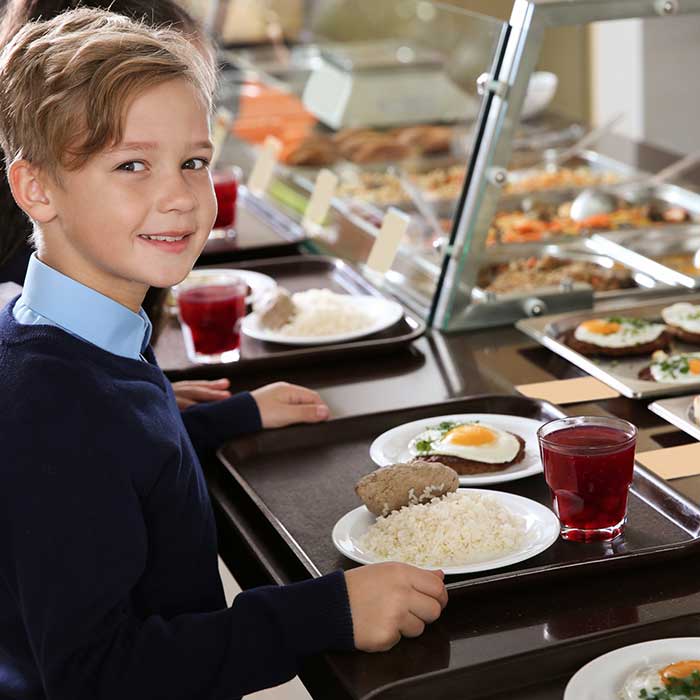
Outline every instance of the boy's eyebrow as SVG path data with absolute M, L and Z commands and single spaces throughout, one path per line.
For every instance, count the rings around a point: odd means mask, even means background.
M 108 150 L 111 152 L 117 152 L 130 150 L 151 151 L 158 148 L 159 144 L 155 142 L 123 142 Z M 213 144 L 209 139 L 188 144 L 190 148 L 199 149 L 213 149 Z

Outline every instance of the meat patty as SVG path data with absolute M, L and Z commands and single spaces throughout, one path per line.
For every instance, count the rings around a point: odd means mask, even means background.
M 692 333 L 678 326 L 667 324 L 667 327 L 670 334 L 682 341 L 687 343 L 700 345 L 700 333 Z
M 370 512 L 380 517 L 413 503 L 427 502 L 436 497 L 440 497 L 450 492 L 456 491 L 459 486 L 458 476 L 454 470 L 441 463 L 428 463 L 424 460 L 419 460 L 409 464 L 396 464 L 378 469 L 362 477 L 355 486 L 355 490 Z
M 438 462 L 452 468 L 460 475 L 473 475 L 483 473 L 489 473 L 501 471 L 509 467 L 522 461 L 525 456 L 525 443 L 524 439 L 513 433 L 509 433 L 516 438 L 519 444 L 519 451 L 513 459 L 507 462 L 501 463 L 488 463 L 475 460 L 470 460 L 454 456 L 433 454 L 421 455 L 413 459 L 412 462 L 420 461 L 425 462 Z
M 587 356 L 600 355 L 612 357 L 619 357 L 637 355 L 647 355 L 659 350 L 665 349 L 669 347 L 671 340 L 670 334 L 665 330 L 655 341 L 647 343 L 631 346 L 615 348 L 602 347 L 594 344 L 583 342 L 575 338 L 574 334 L 575 330 L 570 330 L 560 336 L 559 340 L 581 354 Z

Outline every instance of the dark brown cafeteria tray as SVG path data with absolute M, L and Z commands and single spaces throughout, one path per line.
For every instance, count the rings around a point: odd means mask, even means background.
M 425 333 L 425 322 L 406 309 L 404 318 L 392 327 L 369 336 L 342 343 L 303 347 L 264 342 L 241 335 L 241 360 L 232 363 L 202 365 L 191 362 L 187 356 L 181 330 L 177 319 L 169 319 L 155 347 L 156 356 L 163 371 L 172 379 L 234 376 L 243 371 L 285 367 L 301 362 L 314 362 L 347 359 L 393 351 L 408 345 Z M 314 288 L 326 288 L 338 293 L 384 297 L 382 293 L 361 276 L 352 266 L 337 258 L 322 256 L 299 255 L 237 264 L 212 266 L 219 268 L 252 270 L 268 275 L 293 292 Z
M 700 615 L 695 614 L 644 624 L 634 625 L 613 633 L 593 634 L 564 643 L 494 661 L 454 669 L 428 673 L 386 686 L 366 696 L 365 700 L 422 700 L 426 698 L 468 698 L 474 700 L 561 700 L 569 680 L 582 666 L 604 654 L 629 645 L 665 638 L 700 637 Z M 611 688 L 609 695 L 599 700 L 612 700 L 618 697 L 618 688 Z M 645 658 L 640 658 L 638 666 L 645 666 Z
M 483 395 L 398 411 L 385 412 L 336 420 L 326 424 L 294 427 L 264 432 L 231 442 L 219 451 L 219 458 L 312 576 L 316 577 L 340 568 L 348 569 L 357 565 L 334 550 L 331 538 L 332 527 L 344 515 L 361 504 L 353 490 L 358 479 L 376 468 L 369 456 L 369 447 L 374 439 L 388 429 L 420 418 L 461 413 L 488 413 L 509 414 L 546 421 L 566 415 L 551 403 L 519 396 L 501 395 Z M 599 573 L 617 568 L 651 563 L 700 552 L 700 508 L 641 466 L 637 466 L 629 500 L 629 520 L 625 534 L 611 543 L 578 543 L 559 540 L 546 551 L 531 559 L 505 568 L 463 576 L 450 576 L 450 589 L 472 589 L 482 586 L 494 587 L 545 581 L 568 574 Z M 528 478 L 498 484 L 497 489 L 517 494 L 551 506 L 550 495 L 543 476 L 539 474 Z

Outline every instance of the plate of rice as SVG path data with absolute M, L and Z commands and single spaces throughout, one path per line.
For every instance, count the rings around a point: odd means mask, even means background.
M 559 538 L 560 528 L 557 516 L 544 505 L 518 495 L 481 489 L 461 489 L 426 503 L 418 503 L 406 506 L 383 517 L 376 517 L 364 506 L 356 508 L 338 521 L 332 532 L 333 545 L 344 555 L 357 562 L 367 564 L 389 561 L 398 561 L 429 569 L 441 569 L 447 574 L 465 574 L 505 567 L 536 556 L 551 546 Z
M 335 293 L 326 289 L 312 289 L 291 295 L 297 311 L 288 323 L 274 330 L 263 326 L 257 313 L 250 314 L 243 319 L 242 330 L 247 336 L 263 341 L 292 345 L 318 345 L 344 342 L 373 334 L 389 328 L 401 320 L 404 315 L 403 307 L 395 301 L 376 296 L 354 296 Z

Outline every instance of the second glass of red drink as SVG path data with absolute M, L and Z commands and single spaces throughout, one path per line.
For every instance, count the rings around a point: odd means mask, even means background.
M 635 426 L 623 419 L 585 416 L 561 419 L 549 422 L 539 429 L 538 434 L 545 478 L 552 495 L 554 509 L 560 519 L 562 538 L 584 542 L 614 539 L 623 532 L 626 521 L 628 491 L 632 481 L 637 430 Z

